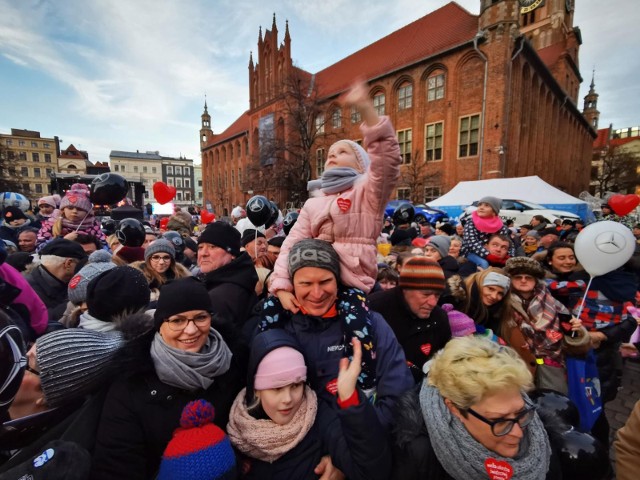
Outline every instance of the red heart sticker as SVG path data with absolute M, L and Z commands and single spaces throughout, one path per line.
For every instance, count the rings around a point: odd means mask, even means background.
M 563 338 L 563 334 L 560 332 L 552 330 L 546 330 L 546 337 L 553 343 L 555 343 L 559 341 Z
M 77 201 L 77 196 L 73 195 L 67 195 L 69 202 L 75 204 Z
M 68 288 L 75 289 L 80 281 L 82 280 L 82 277 L 80 275 L 76 275 L 69 281 Z
M 512 478 L 513 474 L 513 467 L 509 463 L 492 458 L 487 458 L 484 463 L 485 468 L 491 480 L 508 480 Z
M 343 213 L 350 209 L 351 205 L 351 200 L 349 199 L 337 198 L 337 203 L 339 208 Z
M 431 352 L 432 348 L 431 344 L 427 344 L 420 345 L 420 349 L 425 356 L 429 356 L 430 352 Z
M 561 322 L 561 324 L 562 328 L 566 330 L 566 331 L 570 331 L 572 327 L 572 325 L 568 322 Z
M 327 391 L 333 395 L 336 395 L 337 393 L 338 388 L 337 387 L 337 378 L 328 382 L 325 387 Z

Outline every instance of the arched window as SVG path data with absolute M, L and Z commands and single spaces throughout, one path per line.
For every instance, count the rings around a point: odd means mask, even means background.
M 411 83 L 407 82 L 401 84 L 398 90 L 398 110 L 408 109 L 412 107 L 413 87 Z
M 441 99 L 443 99 L 445 95 L 445 74 L 441 71 L 437 71 L 430 75 L 427 79 L 427 99 L 429 102 Z

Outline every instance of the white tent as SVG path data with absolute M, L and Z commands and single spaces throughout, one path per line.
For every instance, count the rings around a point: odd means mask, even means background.
M 528 201 L 540 204 L 547 208 L 567 211 L 575 213 L 584 219 L 588 217 L 590 212 L 587 203 L 560 190 L 547 183 L 537 176 L 530 176 L 526 177 L 504 178 L 473 181 L 459 182 L 454 188 L 444 195 L 430 202 L 430 206 L 443 210 L 452 218 L 461 214 L 463 209 L 485 196 L 493 196 L 504 199 L 514 199 Z

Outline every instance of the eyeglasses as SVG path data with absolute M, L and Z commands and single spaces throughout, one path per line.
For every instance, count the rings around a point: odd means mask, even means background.
M 161 262 L 160 261 L 166 262 L 170 262 L 171 261 L 171 257 L 167 255 L 153 255 L 150 257 L 151 261 Z
M 526 409 L 520 413 L 513 419 L 504 418 L 500 418 L 496 420 L 490 420 L 479 414 L 470 408 L 466 409 L 470 414 L 486 424 L 490 425 L 493 435 L 499 437 L 504 436 L 510 433 L 516 423 L 523 429 L 529 425 L 535 416 L 536 406 L 534 405 L 528 405 Z
M 207 325 L 211 320 L 211 313 L 201 313 L 191 318 L 181 316 L 177 316 L 164 320 L 168 325 L 170 330 L 175 331 L 182 331 L 187 327 L 188 323 L 192 321 L 197 327 L 203 327 Z

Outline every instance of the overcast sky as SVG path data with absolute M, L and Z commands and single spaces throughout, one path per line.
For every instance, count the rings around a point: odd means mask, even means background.
M 281 41 L 288 18 L 294 64 L 314 73 L 449 2 L 442 0 L 331 0 L 304 2 L 297 0 L 46 0 L 0 0 L 0 132 L 9 134 L 11 127 L 36 130 L 46 137 L 60 136 L 63 149 L 70 144 L 89 152 L 91 161 L 107 161 L 110 150 L 159 150 L 161 155 L 174 156 L 183 155 L 200 163 L 198 132 L 206 92 L 214 133 L 220 133 L 248 108 L 248 53 L 257 49 L 258 27 L 270 28 L 275 11 Z M 615 128 L 640 125 L 640 55 L 638 51 L 640 8 L 630 8 L 636 1 L 610 0 L 576 0 L 575 24 L 581 28 L 583 44 L 580 50 L 580 64 L 584 81 L 581 88 L 579 108 L 590 84 L 592 67 L 596 67 L 596 83 L 602 127 L 612 122 Z M 479 12 L 480 0 L 458 0 L 459 4 L 475 14 Z

